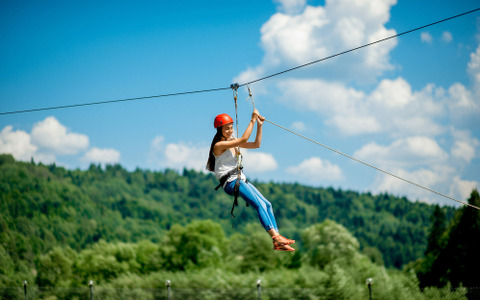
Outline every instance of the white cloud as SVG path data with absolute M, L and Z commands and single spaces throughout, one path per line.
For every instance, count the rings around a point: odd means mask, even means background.
M 474 109 L 477 105 L 474 98 L 469 90 L 463 85 L 459 83 L 455 83 L 450 87 L 448 91 L 450 98 L 449 105 L 450 103 L 450 110 L 454 111 L 457 110 L 465 110 Z
M 6 126 L 0 133 L 0 153 L 10 153 L 18 160 L 28 161 L 32 158 L 36 161 L 46 164 L 57 163 L 57 155 L 70 156 L 81 154 L 86 151 L 89 145 L 89 139 L 87 135 L 71 132 L 62 124 L 56 118 L 51 116 L 35 124 L 32 129 L 31 133 L 20 130 L 14 131 L 11 126 Z M 79 161 L 99 163 L 118 163 L 120 158 L 120 153 L 113 149 L 101 149 L 94 147 L 84 154 Z
M 265 172 L 272 171 L 278 168 L 278 164 L 272 154 L 258 151 L 259 150 L 251 150 L 241 149 L 243 157 L 242 165 L 245 167 L 245 173 L 252 172 Z
M 426 43 L 431 44 L 433 42 L 433 38 L 431 34 L 427 32 L 422 32 L 420 36 L 421 37 L 421 41 Z
M 32 144 L 30 136 L 27 132 L 20 130 L 13 131 L 11 126 L 6 126 L 0 133 L 0 153 L 8 153 L 13 155 L 15 159 L 25 161 L 29 161 L 33 157 L 34 157 L 38 147 Z
M 304 1 L 284 0 L 280 2 L 280 12 L 273 15 L 261 28 L 261 45 L 265 52 L 262 63 L 256 67 L 250 68 L 236 78 L 252 80 L 251 76 L 259 77 L 280 67 L 296 65 L 315 60 L 378 40 L 396 34 L 395 30 L 384 28 L 390 17 L 390 7 L 396 4 L 396 0 L 368 0 L 351 1 L 347 0 L 327 1 L 324 6 L 304 6 Z M 340 60 L 325 61 L 321 70 L 331 78 L 350 78 L 361 82 L 370 81 L 385 71 L 394 68 L 389 62 L 389 53 L 398 44 L 395 39 L 388 42 L 374 45 L 344 57 Z
M 101 149 L 96 147 L 93 147 L 93 148 L 86 152 L 84 156 L 83 156 L 81 160 L 87 162 L 91 163 L 110 164 L 115 164 L 119 162 L 120 160 L 120 152 L 114 149 L 110 148 L 105 148 Z
M 320 79 L 289 79 L 282 80 L 278 87 L 281 92 L 280 100 L 298 110 L 313 111 L 325 117 L 325 124 L 329 125 L 338 129 L 345 134 L 371 133 L 380 131 L 381 127 L 366 108 L 361 106 L 363 98 L 365 100 L 365 94 L 352 88 L 348 88 L 344 85 L 338 82 L 327 82 Z M 291 99 L 296 99 L 295 103 L 291 103 Z
M 287 79 L 281 81 L 277 86 L 280 91 L 282 96 L 280 100 L 294 107 L 308 111 L 313 111 L 322 114 L 328 115 L 333 113 L 338 114 L 346 112 L 352 112 L 358 109 L 358 105 L 365 96 L 363 92 L 350 88 L 339 82 L 330 82 L 319 79 Z M 290 99 L 295 99 L 294 103 Z
M 318 30 L 328 23 L 325 10 L 321 7 L 313 7 L 309 6 L 305 10 L 303 14 L 294 16 L 278 13 L 272 16 L 269 21 L 262 26 L 261 31 L 261 37 L 262 45 L 266 53 L 265 60 L 268 66 L 280 65 L 283 61 L 287 63 L 300 63 L 318 58 L 326 55 L 328 51 L 325 46 L 318 43 L 314 37 L 315 30 Z
M 46 119 L 35 124 L 32 130 L 31 135 L 32 143 L 36 145 L 43 150 L 54 154 L 67 155 L 71 155 L 76 154 L 87 149 L 89 145 L 89 140 L 87 136 L 83 134 L 73 133 L 71 132 L 54 117 L 51 116 L 46 118 Z
M 162 168 L 170 168 L 178 170 L 182 170 L 184 168 L 205 172 L 205 168 L 208 155 L 209 147 L 204 146 L 192 145 L 186 144 L 182 142 L 176 143 L 166 143 L 164 136 L 157 136 L 151 141 L 148 162 Z
M 473 89 L 478 98 L 479 95 L 480 97 L 480 45 L 479 45 L 476 50 L 476 51 L 470 54 L 470 60 L 468 64 L 467 71 L 471 77 L 473 81 L 474 88 Z
M 465 202 L 470 194 L 473 188 L 478 187 L 478 182 L 474 181 L 463 180 L 457 175 L 455 169 L 447 166 L 438 166 L 431 169 L 422 168 L 411 172 L 401 169 L 397 169 L 391 170 L 391 173 L 424 187 L 453 198 L 459 201 Z M 452 200 L 427 190 L 388 175 L 384 174 L 378 176 L 371 188 L 374 192 L 388 192 L 395 195 L 402 196 L 408 195 L 409 198 L 413 200 L 417 199 L 424 202 L 431 203 L 438 203 L 453 206 L 459 204 Z
M 453 39 L 453 37 L 451 33 L 447 31 L 446 31 L 442 33 L 442 40 L 447 43 L 450 43 Z
M 377 122 L 382 125 L 382 131 L 392 136 L 427 135 L 431 136 L 438 135 L 446 130 L 437 120 L 445 111 L 444 105 L 435 100 L 436 95 L 441 94 L 443 90 L 431 85 L 427 85 L 423 90 L 413 92 L 410 85 L 404 78 L 398 78 L 393 80 L 389 79 L 382 80 L 377 87 L 365 100 L 361 105 L 374 116 Z
M 209 147 L 200 147 L 190 146 L 183 143 L 168 143 L 165 148 L 165 162 L 167 167 L 179 169 L 185 167 L 194 169 L 198 171 L 203 171 L 205 167 L 208 156 Z
M 361 159 L 399 177 L 464 202 L 474 187 L 478 186 L 478 181 L 462 179 L 460 174 L 463 167 L 475 157 L 480 143 L 477 139 L 472 137 L 469 131 L 461 131 L 452 129 L 451 134 L 453 139 L 450 153 L 445 152 L 434 139 L 427 137 L 411 137 L 399 139 L 386 146 L 379 145 L 373 141 L 354 153 L 354 157 Z M 387 192 L 402 196 L 406 195 L 411 199 L 418 199 L 422 201 L 452 205 L 456 205 L 455 203 L 430 191 L 411 184 L 389 175 L 379 173 L 371 189 L 375 192 Z
M 429 166 L 443 163 L 448 159 L 448 155 L 438 144 L 435 140 L 427 137 L 417 136 L 397 140 L 387 146 L 381 146 L 374 142 L 367 144 L 354 153 L 354 157 L 385 168 L 410 167 Z
M 405 85 L 401 84 L 393 85 L 390 93 L 404 93 L 404 97 L 409 99 L 403 105 L 391 106 L 386 105 L 378 107 L 376 111 L 374 106 L 375 114 L 381 119 L 380 123 L 388 125 L 385 128 L 386 131 L 396 133 L 392 135 L 406 135 L 419 134 L 433 136 L 443 133 L 445 129 L 438 120 L 446 114 L 446 107 L 442 97 L 444 93 L 443 88 L 438 88 L 433 85 L 428 85 L 419 91 L 412 92 L 408 83 L 400 78 L 394 81 L 403 81 Z M 389 103 L 390 99 L 395 99 L 391 94 L 385 93 L 385 103 Z
M 469 202 L 467 201 L 473 189 L 478 189 L 479 185 L 479 182 L 472 180 L 471 181 L 467 180 L 463 180 L 458 176 L 454 176 L 453 178 L 453 182 L 451 183 L 450 188 L 449 194 L 453 195 L 457 195 L 457 200 L 459 200 L 465 202 Z
M 408 82 L 402 78 L 398 78 L 395 80 L 390 80 L 388 79 L 382 80 L 375 90 L 372 93 L 369 97 L 369 101 L 371 101 L 373 105 L 378 106 L 384 107 L 386 109 L 405 109 L 406 106 L 411 104 L 414 100 L 411 88 Z
M 437 135 L 446 130 L 435 120 L 444 114 L 446 108 L 444 104 L 436 102 L 434 98 L 444 94 L 443 90 L 430 85 L 417 92 L 412 92 L 410 85 L 402 78 L 382 80 L 374 91 L 368 94 L 345 85 L 339 82 L 329 82 L 319 79 L 290 79 L 282 80 L 277 86 L 281 93 L 279 100 L 297 110 L 314 112 L 325 118 L 325 124 L 334 128 L 345 135 L 353 135 L 373 133 L 386 133 L 393 136 L 404 136 L 414 134 Z M 293 104 L 292 98 L 297 99 Z
M 17 160 L 28 161 L 33 158 L 35 161 L 47 164 L 56 162 L 56 155 L 62 154 L 67 155 L 77 154 L 88 147 L 88 137 L 80 134 L 67 132 L 69 131 L 53 117 L 48 117 L 44 120 L 39 122 L 34 125 L 31 133 L 26 132 L 21 130 L 13 131 L 11 126 L 6 126 L 0 134 L 0 152 L 5 153 L 11 153 Z
M 475 149 L 472 145 L 462 141 L 456 141 L 452 148 L 452 156 L 456 158 L 465 160 L 466 162 L 470 162 L 475 156 Z
M 431 192 L 408 183 L 392 176 L 381 174 L 377 179 L 372 188 L 373 191 L 380 192 L 388 192 L 395 195 L 401 196 L 408 195 L 411 200 L 418 200 L 426 202 L 434 202 L 429 200 L 432 196 Z M 422 168 L 412 172 L 401 169 L 396 169 L 390 170 L 391 173 L 402 178 L 426 187 L 433 189 L 440 183 L 445 176 L 443 173 L 450 173 L 450 170 L 435 170 L 437 171 Z
M 453 159 L 467 164 L 471 162 L 477 155 L 477 150 L 480 146 L 480 142 L 477 138 L 471 137 L 470 131 L 460 130 L 453 130 L 452 135 L 454 138 L 454 142 L 451 149 L 451 154 Z
M 340 167 L 328 161 L 321 159 L 317 157 L 312 157 L 303 161 L 297 166 L 288 167 L 287 170 L 288 173 L 307 179 L 312 182 L 317 182 L 327 180 L 337 181 L 343 179 L 342 171 Z
M 475 129 L 480 129 L 480 122 L 478 122 L 478 116 L 480 113 L 480 102 L 478 101 L 480 94 L 475 94 L 476 90 L 470 90 L 460 83 L 455 83 L 449 88 L 444 101 L 447 112 L 451 123 L 458 127 L 468 128 L 471 130 Z

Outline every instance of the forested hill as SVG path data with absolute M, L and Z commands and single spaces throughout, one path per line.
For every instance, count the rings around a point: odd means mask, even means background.
M 209 219 L 221 224 L 227 235 L 244 230 L 247 223 L 254 223 L 261 230 L 255 211 L 242 200 L 235 211 L 236 221 L 233 229 L 230 218 L 232 199 L 223 192 L 213 190 L 218 181 L 211 175 L 185 169 L 181 175 L 171 170 L 156 172 L 145 170 L 128 171 L 117 165 L 104 168 L 92 165 L 87 171 L 70 170 L 52 165 L 18 162 L 10 155 L 0 155 L 0 252 L 10 255 L 13 261 L 22 265 L 34 264 L 35 258 L 59 245 L 79 250 L 99 240 L 133 242 L 148 239 L 154 242 L 160 242 L 164 234 L 175 222 L 184 225 L 198 219 Z M 282 233 L 298 240 L 297 247 L 301 250 L 301 231 L 310 225 L 330 219 L 346 227 L 359 241 L 364 252 L 379 263 L 398 268 L 424 255 L 431 223 L 430 218 L 434 207 L 423 203 L 417 203 L 385 194 L 375 195 L 324 188 L 315 188 L 294 184 L 256 183 L 257 187 L 272 203 Z M 454 216 L 455 209 L 443 206 L 448 221 Z

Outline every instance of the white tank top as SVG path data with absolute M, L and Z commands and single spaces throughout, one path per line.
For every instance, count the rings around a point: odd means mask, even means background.
M 226 175 L 232 170 L 237 168 L 237 162 L 235 158 L 235 156 L 230 149 L 227 149 L 224 153 L 219 156 L 214 155 L 215 159 L 215 174 L 217 178 L 218 179 L 219 179 Z M 226 180 L 225 184 L 234 180 L 237 179 L 237 175 L 232 175 Z M 241 178 L 242 180 L 246 180 L 246 176 L 241 171 Z

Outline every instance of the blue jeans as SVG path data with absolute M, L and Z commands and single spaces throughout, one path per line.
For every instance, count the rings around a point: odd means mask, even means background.
M 242 180 L 240 182 L 239 193 L 242 198 L 253 207 L 257 210 L 260 221 L 265 230 L 275 229 L 278 233 L 278 229 L 274 215 L 271 203 L 255 188 L 255 186 Z M 224 189 L 227 194 L 233 196 L 234 188 L 236 180 L 227 183 Z

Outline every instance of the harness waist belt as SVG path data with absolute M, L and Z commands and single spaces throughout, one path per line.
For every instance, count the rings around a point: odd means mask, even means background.
M 221 187 L 223 187 L 228 178 L 233 175 L 238 175 L 237 170 L 238 169 L 233 169 L 226 174 L 227 175 L 222 176 L 219 180 L 219 185 L 214 189 L 217 190 Z
M 235 183 L 233 195 L 234 195 L 234 200 L 231 211 L 231 215 L 234 219 L 235 217 L 233 213 L 235 206 L 238 206 L 239 189 L 240 185 L 240 177 L 237 169 L 233 169 L 219 179 L 220 182 L 219 185 L 214 189 L 217 190 L 221 187 L 223 187 L 225 183 L 228 179 L 230 176 L 237 175 L 237 180 Z M 246 206 L 248 207 L 249 206 L 248 202 L 246 202 Z M 240 170 L 244 168 L 240 167 Z

